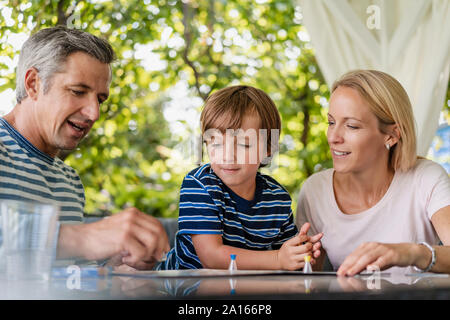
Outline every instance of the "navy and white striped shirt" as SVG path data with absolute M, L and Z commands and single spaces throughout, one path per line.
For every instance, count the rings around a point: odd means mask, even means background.
M 84 188 L 78 175 L 75 170 L 70 167 L 57 157 L 53 158 L 37 149 L 4 119 L 0 117 L 0 199 L 6 199 L 24 201 L 34 201 L 58 205 L 60 209 L 59 221 L 62 223 L 80 223 L 83 219 L 83 212 L 85 201 Z
M 206 164 L 190 172 L 184 179 L 180 192 L 179 219 L 179 230 L 177 234 L 175 247 L 168 254 L 165 263 L 158 265 L 157 269 L 192 269 L 203 268 L 192 243 L 191 234 L 217 234 L 222 236 L 223 244 L 249 250 L 264 250 L 279 249 L 283 243 L 297 233 L 297 229 L 294 223 L 289 193 L 271 177 L 257 173 L 255 197 L 253 201 L 248 201 L 240 197 L 228 188 L 213 171 L 210 165 Z

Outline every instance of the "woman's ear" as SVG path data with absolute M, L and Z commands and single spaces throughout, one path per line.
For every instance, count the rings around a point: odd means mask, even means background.
M 393 124 L 388 127 L 387 139 L 386 138 L 385 145 L 388 144 L 389 144 L 390 148 L 397 144 L 401 137 L 401 135 L 397 124 Z
M 36 100 L 39 93 L 39 88 L 41 84 L 40 78 L 37 69 L 33 68 L 29 68 L 31 69 L 28 69 L 25 75 L 24 83 L 25 85 L 25 89 L 27 93 L 27 96 L 31 98 L 32 100 Z

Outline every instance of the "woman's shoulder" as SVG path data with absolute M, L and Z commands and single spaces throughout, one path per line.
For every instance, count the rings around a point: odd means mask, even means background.
M 330 168 L 315 173 L 308 177 L 304 183 L 303 186 L 313 185 L 314 186 L 320 185 L 329 184 L 331 178 L 334 170 Z
M 446 184 L 450 183 L 450 179 L 448 174 L 442 166 L 435 162 L 424 158 L 420 158 L 412 168 L 405 172 L 398 173 L 398 179 L 399 183 L 396 185 L 400 188 L 408 187 L 409 188 L 414 188 L 418 193 L 423 193 L 427 190 L 429 191 L 433 190 L 436 185 L 442 183 Z
M 329 186 L 331 181 L 334 169 L 330 168 L 331 169 L 326 169 L 315 173 L 308 177 L 304 182 L 300 190 L 300 194 L 304 195 L 314 193 L 319 193 L 323 194 L 327 190 L 328 190 L 327 186 Z
M 406 173 L 412 176 L 419 178 L 434 179 L 441 177 L 448 177 L 448 175 L 444 168 L 439 164 L 433 161 L 423 158 L 419 158 L 413 168 L 412 168 Z

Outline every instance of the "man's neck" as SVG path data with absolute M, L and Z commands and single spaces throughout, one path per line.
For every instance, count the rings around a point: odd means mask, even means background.
M 39 150 L 43 152 L 52 157 L 56 157 L 56 153 L 51 150 L 43 140 L 38 128 L 38 124 L 34 122 L 34 117 L 27 114 L 27 116 L 21 116 L 27 113 L 33 112 L 33 107 L 26 99 L 20 103 L 16 104 L 12 111 L 7 114 L 3 117 L 10 125 L 35 147 Z

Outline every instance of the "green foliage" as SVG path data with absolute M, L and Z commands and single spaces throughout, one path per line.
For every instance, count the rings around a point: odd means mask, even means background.
M 114 212 L 131 205 L 156 216 L 176 217 L 180 185 L 184 175 L 196 166 L 186 150 L 180 151 L 176 146 L 198 133 L 198 129 L 189 125 L 188 121 L 178 121 L 178 125 L 184 128 L 183 133 L 174 134 L 163 113 L 170 103 L 180 103 L 179 108 L 189 108 L 198 113 L 202 102 L 215 90 L 237 83 L 252 85 L 264 90 L 273 98 L 282 116 L 283 124 L 277 167 L 269 172 L 290 191 L 294 201 L 303 181 L 316 170 L 332 166 L 325 134 L 328 90 L 315 60 L 314 52 L 301 21 L 301 11 L 294 0 L 250 1 L 236 0 L 201 0 L 197 1 L 155 0 L 98 1 L 90 0 L 38 0 L 27 2 L 13 0 L 0 2 L 10 13 L 10 19 L 0 19 L 0 34 L 2 55 L 12 58 L 17 54 L 7 41 L 11 35 L 21 33 L 29 34 L 42 28 L 60 24 L 81 29 L 105 38 L 112 44 L 118 58 L 113 65 L 113 79 L 110 90 L 110 97 L 101 108 L 101 117 L 85 140 L 64 160 L 79 172 L 85 186 L 87 200 L 85 210 L 87 214 Z M 1 72 L 7 66 L 0 64 L 1 79 L 0 90 L 15 87 L 14 72 Z M 173 97 L 179 83 L 187 83 L 186 105 Z

